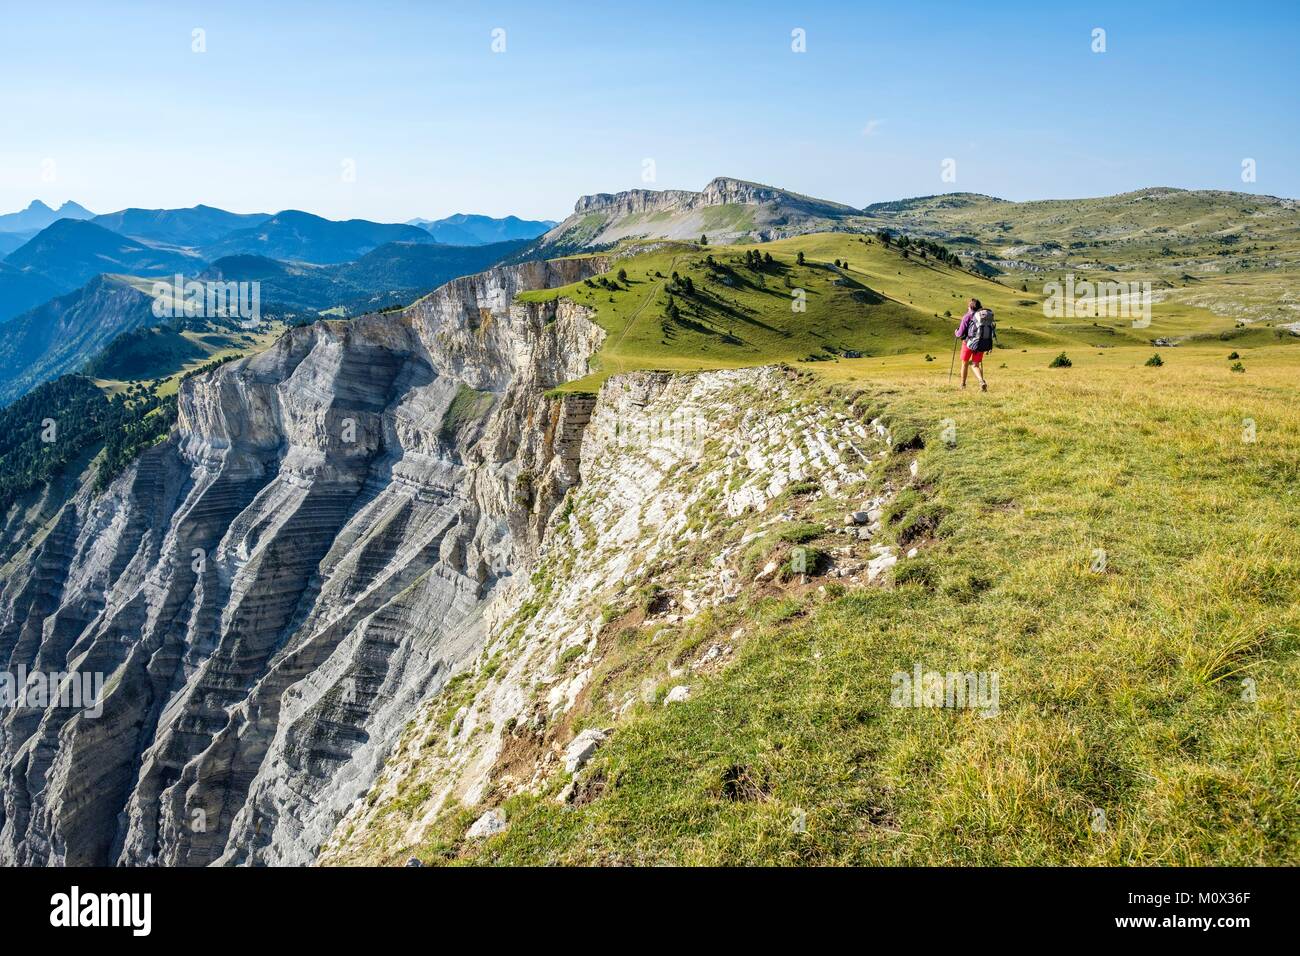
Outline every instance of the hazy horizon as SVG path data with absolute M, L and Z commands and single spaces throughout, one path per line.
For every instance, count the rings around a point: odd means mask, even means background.
M 291 211 L 303 212 L 325 218 L 335 218 L 310 209 L 243 209 L 226 207 L 209 202 L 200 202 L 184 207 L 169 207 L 147 206 L 136 203 L 129 206 L 110 209 L 97 209 L 72 197 L 55 201 L 37 196 L 20 208 L 0 209 L 0 215 L 22 211 L 35 201 L 40 201 L 53 210 L 57 210 L 66 202 L 74 202 L 96 215 L 110 214 L 129 208 L 147 209 L 178 208 L 192 208 L 199 206 L 220 208 L 228 212 L 243 214 L 263 214 L 274 215 Z M 400 219 L 370 221 L 399 224 L 418 219 L 437 221 L 459 215 L 489 215 L 468 210 L 457 210 L 434 216 L 413 215 Z M 1008 201 L 1007 197 L 989 196 L 1011 202 L 1066 201 L 1099 198 L 1103 196 L 1040 196 Z M 975 194 L 974 190 L 952 190 L 925 194 L 899 196 L 873 202 L 899 201 L 947 195 Z M 1186 191 L 1215 191 L 1203 188 L 1187 187 L 1164 183 L 1158 183 L 1106 195 L 1117 195 L 1152 189 L 1168 188 Z M 492 218 L 505 218 L 512 216 L 525 221 L 551 220 L 561 222 L 574 211 L 570 208 L 566 213 L 547 216 L 520 216 L 514 213 L 503 213 Z M 1288 200 L 1300 199 L 1300 197 L 1274 195 L 1257 191 L 1224 189 L 1216 191 L 1243 193 L 1241 194 Z M 646 188 L 654 190 L 679 189 L 702 190 L 707 183 L 694 187 L 660 187 L 654 186 L 642 187 L 630 186 L 625 189 Z M 763 185 L 786 189 L 791 192 L 803 192 L 777 183 L 759 183 Z M 835 196 L 814 196 L 813 198 L 838 201 Z M 349 216 L 353 219 L 368 219 L 364 216 Z M 575 203 L 579 197 L 574 196 Z
M 140 4 L 150 27 L 93 4 L 12 9 L 0 45 L 0 108 L 9 134 L 0 146 L 0 211 L 17 211 L 37 197 L 53 207 L 70 198 L 97 213 L 206 204 L 241 213 L 298 209 L 329 218 L 402 222 L 465 213 L 562 221 L 580 195 L 637 188 L 697 190 L 720 174 L 853 205 L 957 191 L 981 193 L 1015 201 L 1104 196 L 1158 185 L 1300 197 L 1300 134 L 1284 117 L 1300 113 L 1300 69 L 1289 46 L 1300 12 L 1281 1 L 1224 10 L 1209 4 L 1090 4 L 1087 10 L 1043 9 L 1027 2 L 982 9 L 944 2 L 867 11 L 760 3 L 717 10 L 673 2 L 596 18 L 584 7 L 535 8 L 513 2 L 482 9 L 377 2 L 362 12 L 340 4 L 230 4 L 217 10 L 186 2 Z

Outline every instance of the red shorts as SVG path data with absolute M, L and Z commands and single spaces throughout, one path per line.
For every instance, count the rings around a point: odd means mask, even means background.
M 985 353 L 983 352 L 973 351 L 963 342 L 961 348 L 961 356 L 963 363 L 968 362 L 975 364 L 981 364 Z

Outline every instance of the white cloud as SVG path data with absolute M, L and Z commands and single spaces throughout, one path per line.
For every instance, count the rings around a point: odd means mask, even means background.
M 862 135 L 868 137 L 875 134 L 884 121 L 880 119 L 870 119 L 862 130 Z

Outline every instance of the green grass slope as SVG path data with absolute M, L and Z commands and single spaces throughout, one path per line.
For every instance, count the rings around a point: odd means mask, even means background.
M 1023 280 L 1033 289 L 1073 272 L 1078 278 L 1151 281 L 1159 301 L 1229 315 L 1246 324 L 1300 327 L 1300 300 L 1295 291 L 1300 279 L 1300 202 L 1241 192 L 1152 188 L 1109 197 L 1015 203 L 969 194 L 951 194 L 875 205 L 865 210 L 873 222 L 887 228 L 937 237 L 979 257 L 1016 286 Z
M 588 308 L 607 334 L 592 375 L 564 386 L 563 390 L 590 391 L 612 373 L 647 368 L 678 370 L 731 367 L 779 361 L 831 361 L 851 350 L 871 357 L 926 351 L 945 362 L 950 359 L 953 331 L 968 299 L 975 296 L 997 313 L 1000 344 L 1006 349 L 1148 345 L 1158 339 L 1243 339 L 1258 343 L 1295 340 L 1273 328 L 1240 328 L 1234 313 L 1177 301 L 1155 302 L 1150 326 L 1136 328 L 1132 318 L 1112 316 L 1047 317 L 1042 285 L 994 281 L 910 251 L 907 255 L 873 237 L 839 233 L 823 233 L 760 244 L 711 247 L 682 242 L 625 247 L 604 279 L 523 294 L 522 301 L 566 297 Z M 754 252 L 773 261 L 757 269 L 747 265 L 746 254 Z M 669 312 L 670 301 L 678 309 L 675 319 Z M 683 289 L 688 278 L 694 291 Z

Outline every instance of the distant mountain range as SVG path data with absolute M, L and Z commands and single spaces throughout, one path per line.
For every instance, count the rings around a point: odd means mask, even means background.
M 194 254 L 175 247 L 152 246 L 110 231 L 88 220 L 59 219 L 0 261 L 0 323 L 53 297 L 73 291 L 98 275 L 107 273 L 151 276 L 196 272 L 204 262 Z
M 479 245 L 516 240 L 529 240 L 541 235 L 558 224 L 550 220 L 523 220 L 514 216 L 498 218 L 469 214 L 456 214 L 439 220 L 411 219 L 408 224 L 420 227 L 426 231 L 438 242 L 451 245 Z
M 426 243 L 391 242 L 378 247 L 353 262 L 333 265 L 319 265 L 303 262 L 288 262 L 250 254 L 238 254 L 215 260 L 198 278 L 225 281 L 259 281 L 262 306 L 265 311 L 311 313 L 339 306 L 349 315 L 409 302 L 452 279 L 484 270 L 527 244 L 517 241 L 466 247 Z
M 22 211 L 0 216 L 0 324 L 52 298 L 76 290 L 94 276 L 105 273 L 144 276 L 195 275 L 222 259 L 244 256 L 302 264 L 276 291 L 287 294 L 286 303 L 313 310 L 373 301 L 387 303 L 418 290 L 426 291 L 456 276 L 486 268 L 498 256 L 518 251 L 519 243 L 543 233 L 552 223 L 462 214 L 417 225 L 352 220 L 335 221 L 300 211 L 240 214 L 205 205 L 182 209 L 129 208 L 98 216 L 71 200 L 55 210 L 37 199 Z M 411 248 L 392 249 L 366 266 L 357 261 L 388 243 L 411 247 L 423 245 L 440 250 L 420 254 Z M 322 280 L 309 266 L 338 266 L 359 263 L 347 275 L 331 273 Z M 381 280 L 375 268 L 382 260 L 390 273 Z M 326 301 L 320 295 L 335 292 L 343 298 Z
M 60 219 L 71 219 L 82 220 L 94 218 L 94 214 L 73 201 L 67 201 L 56 210 L 39 200 L 35 200 L 25 209 L 19 212 L 0 215 L 0 233 L 34 233 L 45 228 Z
M 263 314 L 292 321 L 313 318 L 325 312 L 347 316 L 407 303 L 456 277 L 481 271 L 526 246 L 526 238 L 493 243 L 442 244 L 428 231 L 411 225 L 352 220 L 340 222 L 293 210 L 269 214 L 237 214 L 207 206 L 171 210 L 131 208 L 97 217 L 73 202 L 54 210 L 38 202 L 5 219 L 16 226 L 51 221 L 30 236 L 25 231 L 0 233 L 15 240 L 0 255 L 0 405 L 7 404 L 40 383 L 83 367 L 118 336 L 161 324 L 152 312 L 154 282 L 179 276 L 209 280 L 258 282 Z M 135 350 L 178 346 L 175 330 L 164 336 L 141 335 L 132 340 Z M 493 221 L 485 217 L 462 217 L 486 231 Z M 505 231 L 518 230 L 519 219 L 504 223 Z
M 37 199 L 21 212 L 0 215 L 0 258 L 6 258 L 59 220 L 89 221 L 107 230 L 152 246 L 168 246 L 191 251 L 207 262 L 232 255 L 247 254 L 319 264 L 335 264 L 352 261 L 388 242 L 433 243 L 455 246 L 480 246 L 535 238 L 554 226 L 553 220 L 533 221 L 511 216 L 500 218 L 461 213 L 438 220 L 415 219 L 408 223 L 381 223 L 360 219 L 337 221 L 296 210 L 242 214 L 204 205 L 180 209 L 129 208 L 99 215 L 70 200 L 55 210 Z
M 205 205 L 199 205 L 188 209 L 149 209 L 131 208 L 94 217 L 95 224 L 126 236 L 176 245 L 197 247 L 213 243 L 238 230 L 253 228 L 273 217 L 268 213 L 238 214 Z
M 150 275 L 180 272 L 189 274 L 202 266 L 202 260 L 196 255 L 174 247 L 150 245 L 108 230 L 91 221 L 64 219 L 56 222 L 4 259 L 6 264 L 17 268 L 41 273 L 64 288 L 75 288 L 101 273 L 123 273 L 137 275 Z
M 329 264 L 353 261 L 380 245 L 391 242 L 431 243 L 435 241 L 430 234 L 414 226 L 402 224 L 384 224 L 363 220 L 333 221 L 301 211 L 286 210 L 250 228 L 236 230 L 219 240 L 203 247 L 203 254 L 210 260 L 237 254 L 253 254 L 271 258 Z

